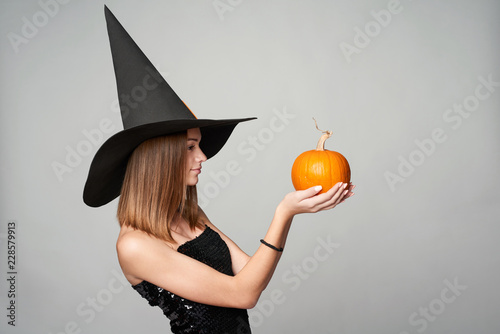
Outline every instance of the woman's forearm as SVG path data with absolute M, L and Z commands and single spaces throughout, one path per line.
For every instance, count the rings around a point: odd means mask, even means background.
M 247 295 L 246 297 L 253 301 L 252 304 L 256 303 L 262 292 L 267 286 L 273 275 L 282 253 L 275 250 L 263 244 L 261 244 L 255 253 L 241 271 L 235 277 L 240 285 Z M 264 238 L 266 242 L 278 248 L 284 248 L 286 241 L 293 217 L 293 216 L 278 206 L 272 221 Z
M 308 189 L 287 194 L 283 200 L 278 206 L 270 226 L 264 239 L 267 243 L 277 248 L 284 248 L 293 217 L 297 214 L 306 213 L 312 213 L 324 210 L 332 209 L 346 198 L 352 196 L 353 192 L 349 193 L 353 187 L 340 182 L 325 193 L 318 194 L 322 187 L 312 187 Z M 234 278 L 235 283 L 233 292 L 240 293 L 246 305 L 254 306 L 273 275 L 278 262 L 281 256 L 280 252 L 266 245 L 262 244 L 239 273 Z
M 288 235 L 291 225 L 293 218 L 294 217 L 290 218 L 288 222 L 287 227 L 282 236 L 282 240 L 278 247 L 279 248 L 285 248 L 285 246 Z M 274 275 L 274 272 L 281 257 L 282 253 L 283 252 L 278 252 L 278 256 L 273 267 L 272 272 Z M 263 291 L 267 286 L 272 277 L 272 275 L 270 275 L 264 285 L 262 289 Z M 267 236 L 263 239 L 267 242 Z

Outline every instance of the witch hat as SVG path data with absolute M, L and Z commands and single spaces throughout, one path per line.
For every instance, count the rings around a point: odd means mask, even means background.
M 208 119 L 197 119 L 189 109 L 160 74 L 107 7 L 105 5 L 105 14 L 116 78 L 122 120 L 124 129 L 111 137 L 99 148 L 91 164 L 83 195 L 84 202 L 91 207 L 99 207 L 119 197 L 129 157 L 135 148 L 144 141 L 151 138 L 188 130 L 192 128 L 200 128 L 202 136 L 200 147 L 208 158 L 213 157 L 224 145 L 238 123 L 254 119 L 248 118 L 216 120 Z

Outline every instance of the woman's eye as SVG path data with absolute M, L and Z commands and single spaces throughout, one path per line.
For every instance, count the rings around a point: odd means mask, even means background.
M 188 145 L 188 150 L 192 150 L 196 147 L 194 145 L 190 145 L 189 147 Z

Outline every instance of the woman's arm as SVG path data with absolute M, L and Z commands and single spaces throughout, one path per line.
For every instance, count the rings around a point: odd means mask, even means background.
M 352 190 L 355 186 L 339 183 L 324 194 L 316 195 L 321 189 L 321 187 L 314 187 L 306 190 L 289 193 L 277 207 L 273 220 L 264 239 L 268 243 L 278 248 L 284 248 L 293 217 L 298 214 L 303 213 L 313 213 L 333 208 L 347 198 L 353 195 Z M 243 285 L 250 287 L 250 295 L 254 298 L 254 303 L 256 304 L 261 293 L 267 286 L 274 272 L 278 262 L 281 256 L 281 252 L 274 250 L 267 246 L 262 244 L 240 273 L 240 279 L 244 282 Z M 247 275 L 247 272 L 252 273 Z
M 165 246 L 165 242 L 152 238 L 141 231 L 134 231 L 122 236 L 117 244 L 118 257 L 124 273 L 140 280 L 145 280 L 182 297 L 201 303 L 218 306 L 241 308 L 252 308 L 257 302 L 262 292 L 267 285 L 273 274 L 281 254 L 265 245 L 261 245 L 240 271 L 234 276 L 225 275 L 202 263 Z M 326 193 L 318 195 L 319 189 L 312 188 L 288 194 L 278 206 L 274 216 L 264 240 L 277 247 L 283 247 L 294 215 L 307 212 L 316 212 L 332 208 L 346 198 L 352 196 L 352 186 L 348 189 L 336 185 Z

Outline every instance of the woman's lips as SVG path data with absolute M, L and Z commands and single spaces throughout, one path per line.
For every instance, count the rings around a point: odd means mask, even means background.
M 190 170 L 198 174 L 202 173 L 201 172 L 201 167 L 199 168 L 195 168 Z

